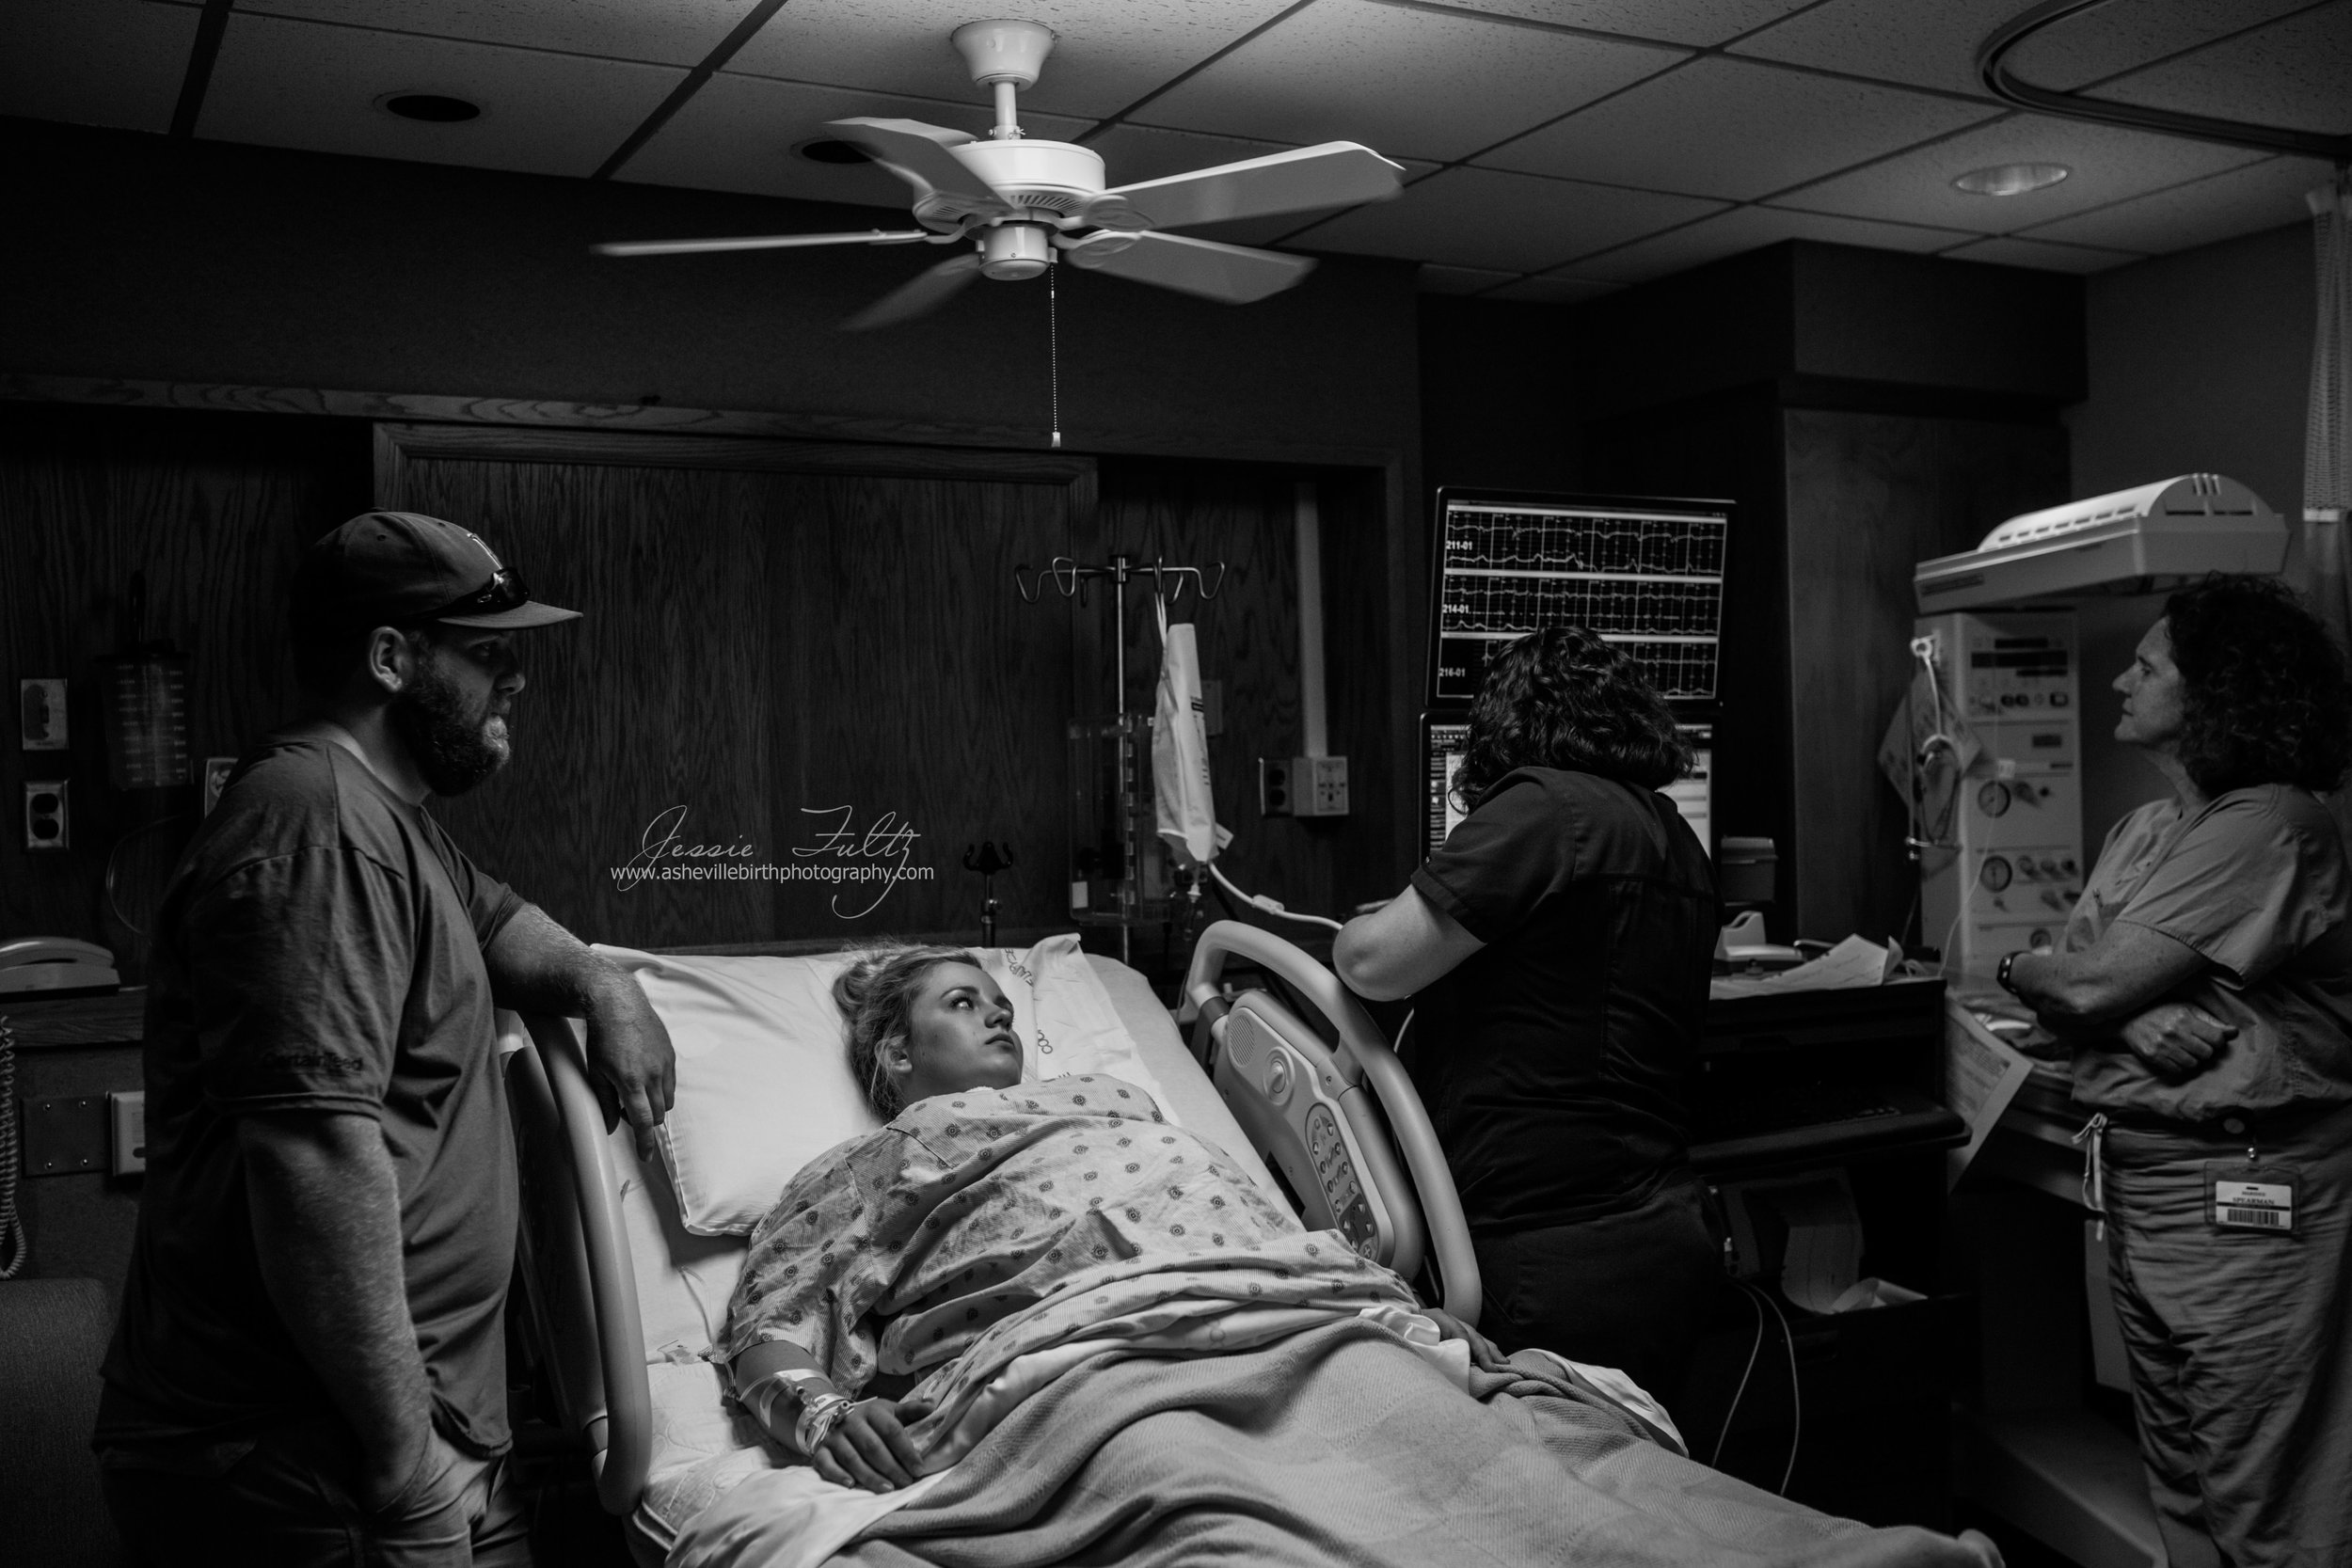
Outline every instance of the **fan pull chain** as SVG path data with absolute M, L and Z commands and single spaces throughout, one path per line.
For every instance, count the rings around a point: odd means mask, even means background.
M 1051 407 L 1050 420 L 1051 426 L 1050 450 L 1060 450 L 1062 442 L 1059 416 L 1057 312 L 1057 260 L 1049 259 L 1046 274 L 1048 281 L 1049 321 L 1049 392 Z

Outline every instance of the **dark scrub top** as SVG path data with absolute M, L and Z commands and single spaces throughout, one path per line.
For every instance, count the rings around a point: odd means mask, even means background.
M 1686 1158 L 1686 1085 L 1702 1026 L 1718 920 L 1713 874 L 1705 850 L 1669 800 L 1645 789 L 1579 772 L 1526 768 L 1508 774 L 1411 879 L 1414 889 L 1487 945 L 1416 997 L 1412 1072 L 1450 1161 L 1471 1229 L 1489 1233 L 1569 1224 L 1624 1211 L 1644 1202 Z
M 244 760 L 176 871 L 161 909 L 145 1022 L 148 1167 L 121 1318 L 106 1361 L 97 1443 L 103 1449 L 176 1449 L 230 1459 L 262 1429 L 334 1409 L 262 1285 L 236 1121 L 253 1112 L 312 1111 L 362 1115 L 379 1122 L 398 1181 L 407 1298 L 442 1433 L 480 1455 L 507 1446 L 502 1309 L 513 1264 L 518 1204 L 484 950 L 523 904 L 508 888 L 478 872 L 434 821 L 389 792 L 358 758 L 324 738 L 272 737 Z
M 2170 798 L 2137 808 L 2112 831 L 2064 933 L 2064 951 L 2084 951 L 2118 922 L 2137 925 L 2183 942 L 2213 967 L 2174 994 L 2236 1027 L 2237 1034 L 2197 1071 L 2180 1080 L 2161 1076 L 2135 1053 L 2112 1038 L 2085 1038 L 2074 1052 L 2074 1099 L 2091 1109 L 2185 1121 L 2352 1101 L 2352 876 L 2337 825 L 2315 796 L 2289 784 L 2266 784 L 2226 792 L 2189 815 Z

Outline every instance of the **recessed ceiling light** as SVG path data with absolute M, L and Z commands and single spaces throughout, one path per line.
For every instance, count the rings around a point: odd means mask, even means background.
M 799 155 L 809 161 L 820 164 L 841 166 L 868 163 L 872 161 L 866 152 L 853 144 L 840 139 L 821 138 L 800 143 L 795 150 Z
M 430 123 L 458 123 L 475 119 L 484 113 L 480 104 L 463 99 L 440 94 L 405 92 L 387 95 L 377 101 L 379 107 L 398 118 Z
M 2068 166 L 2051 163 L 2015 163 L 1977 169 L 1960 175 L 1951 182 L 1959 189 L 1974 194 L 1999 197 L 2014 196 L 2051 186 L 2067 179 L 2073 171 Z

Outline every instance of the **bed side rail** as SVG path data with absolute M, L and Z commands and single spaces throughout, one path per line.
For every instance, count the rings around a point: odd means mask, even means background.
M 1482 1304 L 1480 1278 L 1456 1187 L 1424 1108 L 1404 1067 L 1372 1023 L 1359 1001 L 1329 970 L 1282 937 L 1232 920 L 1212 923 L 1199 939 L 1184 988 L 1184 1011 L 1213 1019 L 1225 1008 L 1218 982 L 1227 957 L 1243 957 L 1280 975 L 1338 1030 L 1343 1071 L 1352 1066 L 1378 1103 L 1417 1193 L 1446 1310 L 1474 1325 Z
M 569 1021 L 527 1015 L 521 1021 L 532 1043 L 518 1051 L 508 1079 L 518 1117 L 540 1147 L 528 1152 L 550 1212 L 543 1212 L 526 1261 L 542 1298 L 534 1304 L 548 1345 L 560 1412 L 591 1447 L 600 1505 L 609 1513 L 625 1515 L 638 1504 L 649 1467 L 652 1433 L 651 1402 L 629 1244 L 619 1209 L 619 1182 L 609 1150 L 602 1112 L 589 1081 L 584 1056 Z

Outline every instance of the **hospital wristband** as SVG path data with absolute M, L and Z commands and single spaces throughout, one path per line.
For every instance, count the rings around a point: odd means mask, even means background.
M 813 1459 L 852 1403 L 848 1396 L 835 1392 L 813 1396 L 807 1400 L 793 1430 L 792 1444 L 803 1456 Z
M 823 1374 L 812 1369 L 784 1369 L 771 1374 L 739 1395 L 739 1402 L 752 1412 L 764 1430 L 773 1432 L 772 1409 L 778 1398 L 788 1390 L 796 1401 L 805 1400 L 810 1385 L 821 1386 L 828 1393 L 832 1391 L 828 1381 Z

